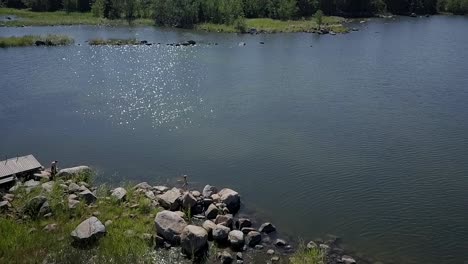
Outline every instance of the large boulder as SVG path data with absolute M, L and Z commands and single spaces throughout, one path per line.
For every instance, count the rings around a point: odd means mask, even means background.
M 227 242 L 230 229 L 227 227 L 220 225 L 216 225 L 216 226 L 212 231 L 213 240 L 218 243 L 223 244 Z
M 203 196 L 207 198 L 211 197 L 212 194 L 216 194 L 218 191 L 216 187 L 215 186 L 207 185 L 206 185 L 203 190 L 202 193 Z
M 183 230 L 180 237 L 181 241 L 181 245 L 182 251 L 190 256 L 194 256 L 207 248 L 208 235 L 207 231 L 203 228 L 198 226 L 192 225 L 187 225 Z
M 106 233 L 106 229 L 104 225 L 99 221 L 99 219 L 93 216 L 80 223 L 71 233 L 71 235 L 75 242 L 82 244 L 88 244 L 96 241 Z
M 180 243 L 180 236 L 183 230 L 187 225 L 185 221 L 178 213 L 170 211 L 165 210 L 160 212 L 156 215 L 155 220 L 156 231 L 158 235 L 162 237 L 169 242 L 173 244 L 177 244 Z
M 88 204 L 94 203 L 97 199 L 97 197 L 91 191 L 87 190 L 86 190 L 79 193 L 79 197 L 83 200 Z
M 253 247 L 261 242 L 262 238 L 261 234 L 259 232 L 255 231 L 252 231 L 248 233 L 245 238 L 245 241 L 248 246 Z
M 241 249 L 244 245 L 245 241 L 243 232 L 242 232 L 238 230 L 232 230 L 234 231 L 230 231 L 228 235 L 228 239 L 232 248 L 237 249 Z
M 233 190 L 228 188 L 224 188 L 218 193 L 220 202 L 226 204 L 226 206 L 229 210 L 230 212 L 234 214 L 239 210 L 240 206 L 240 196 L 237 192 Z
M 205 211 L 205 215 L 207 219 L 215 219 L 217 216 L 219 211 L 217 207 L 213 204 L 210 204 L 207 210 Z
M 113 190 L 111 194 L 111 197 L 115 198 L 118 201 L 124 201 L 126 198 L 127 192 L 124 188 L 120 187 L 118 187 Z
M 158 201 L 161 205 L 164 208 L 168 210 L 175 211 L 179 209 L 180 205 L 180 199 L 181 195 L 180 191 L 176 188 L 174 188 L 170 190 L 161 195 L 158 196 Z
M 190 209 L 196 205 L 197 201 L 195 197 L 189 192 L 185 192 L 182 196 L 182 207 L 187 210 Z
M 35 218 L 37 217 L 39 213 L 41 208 L 42 208 L 43 204 L 47 202 L 47 198 L 44 196 L 37 196 L 35 197 L 34 197 L 27 202 L 23 208 L 23 213 L 33 218 Z
M 78 167 L 74 167 L 62 169 L 57 173 L 56 177 L 61 177 L 68 178 L 77 176 L 82 175 L 88 175 L 92 173 L 92 169 L 90 167 L 86 166 L 76 166 Z

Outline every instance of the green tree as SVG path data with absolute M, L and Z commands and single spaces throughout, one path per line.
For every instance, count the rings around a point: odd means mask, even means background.
M 322 24 L 323 16 L 323 11 L 321 10 L 319 10 L 315 13 L 314 18 L 315 16 L 315 20 L 320 30 Z

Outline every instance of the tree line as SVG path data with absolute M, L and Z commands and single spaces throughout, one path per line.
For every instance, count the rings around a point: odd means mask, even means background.
M 362 17 L 382 13 L 387 13 L 408 15 L 413 13 L 418 14 L 434 14 L 438 12 L 451 12 L 455 14 L 468 14 L 468 0 L 0 0 L 3 6 L 18 8 L 29 8 L 34 11 L 49 11 L 64 10 L 68 12 L 87 12 L 92 11 L 95 16 L 111 19 L 125 19 L 132 20 L 138 18 L 153 18 L 157 24 L 170 26 L 185 27 L 190 27 L 196 23 L 205 22 L 230 24 L 243 23 L 243 18 L 269 18 L 286 20 L 291 19 L 299 19 L 312 16 L 320 9 L 326 15 L 335 15 L 347 17 Z

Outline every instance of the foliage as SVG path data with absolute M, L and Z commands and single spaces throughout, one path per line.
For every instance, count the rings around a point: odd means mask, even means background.
M 323 12 L 322 10 L 318 10 L 315 14 L 314 16 L 317 24 L 320 29 L 323 21 Z
M 0 37 L 0 48 L 10 47 L 33 46 L 36 44 L 36 41 L 40 41 L 44 43 L 44 45 L 51 46 L 70 45 L 75 41 L 71 38 L 66 36 L 60 35 L 51 35 L 41 36 L 28 35 L 20 37 Z
M 325 258 L 324 254 L 320 249 L 316 248 L 312 249 L 308 249 L 302 242 L 298 249 L 295 253 L 290 259 L 291 264 L 325 264 Z

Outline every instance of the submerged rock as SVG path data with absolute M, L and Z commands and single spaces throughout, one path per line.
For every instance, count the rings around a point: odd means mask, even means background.
M 106 233 L 106 229 L 104 225 L 99 221 L 99 219 L 93 216 L 80 223 L 71 233 L 71 235 L 75 242 L 84 243 L 89 243 L 97 241 L 100 238 Z
M 169 242 L 173 244 L 180 244 L 180 236 L 183 230 L 187 225 L 185 221 L 178 213 L 170 211 L 165 210 L 160 212 L 156 215 L 155 220 L 156 231 L 158 235 L 159 235 Z
M 276 227 L 272 224 L 268 222 L 263 224 L 262 224 L 259 229 L 260 232 L 265 233 L 269 233 L 274 232 L 276 231 Z

